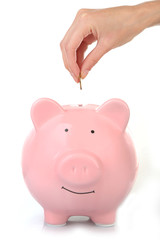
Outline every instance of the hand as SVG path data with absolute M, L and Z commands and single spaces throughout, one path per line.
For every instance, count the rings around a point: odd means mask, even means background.
M 71 74 L 76 82 L 79 82 L 80 73 L 82 78 L 85 78 L 94 65 L 100 60 L 103 55 L 112 49 L 120 46 L 128 42 L 134 38 L 138 34 L 147 27 L 147 20 L 144 13 L 142 11 L 141 6 L 142 4 L 135 6 L 127 6 L 117 7 L 105 9 L 81 9 L 77 14 L 71 26 L 60 44 L 64 63 L 65 66 Z M 97 41 L 97 45 L 88 55 L 84 60 L 84 54 L 87 49 L 88 45 L 93 44 L 91 43 Z

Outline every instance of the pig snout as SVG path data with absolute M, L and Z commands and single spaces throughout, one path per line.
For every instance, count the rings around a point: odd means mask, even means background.
M 65 185 L 65 183 L 69 184 L 73 186 L 75 185 L 82 186 L 86 186 L 94 184 L 99 179 L 101 175 L 101 171 L 100 162 L 98 158 L 92 154 L 90 153 L 69 153 L 71 154 L 67 154 L 60 159 L 58 169 L 58 175 L 64 183 Z

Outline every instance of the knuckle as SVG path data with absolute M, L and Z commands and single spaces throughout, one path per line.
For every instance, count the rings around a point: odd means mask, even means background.
M 84 8 L 80 9 L 79 9 L 77 13 L 77 16 L 80 16 L 87 12 L 88 10 Z
M 84 22 L 89 18 L 90 14 L 90 10 L 88 9 L 83 9 L 83 8 L 79 10 L 77 14 L 77 16 L 80 21 L 84 21 Z
M 65 47 L 65 51 L 68 53 L 70 50 L 70 44 L 67 44 Z
M 60 43 L 60 45 L 61 51 L 64 47 L 64 43 L 63 39 Z
M 65 50 L 67 53 L 72 51 L 73 49 L 73 47 L 71 43 L 70 42 L 65 45 Z

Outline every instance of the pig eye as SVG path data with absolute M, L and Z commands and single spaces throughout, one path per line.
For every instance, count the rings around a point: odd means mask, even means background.
M 66 127 L 65 132 L 68 132 L 68 129 Z
M 94 134 L 96 132 L 93 130 L 91 130 L 91 133 Z

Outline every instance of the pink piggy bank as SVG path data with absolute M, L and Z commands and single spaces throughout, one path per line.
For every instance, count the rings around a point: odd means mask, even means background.
M 89 216 L 93 222 L 99 225 L 113 225 L 115 221 L 116 213 L 118 207 L 122 202 L 130 191 L 134 181 L 138 165 L 136 158 L 135 150 L 130 136 L 126 133 L 126 128 L 130 115 L 128 106 L 122 100 L 116 99 L 109 100 L 100 106 L 94 105 L 67 105 L 61 106 L 56 102 L 50 99 L 40 99 L 33 104 L 31 111 L 31 117 L 35 128 L 31 133 L 24 145 L 22 162 L 23 174 L 26 183 L 33 197 L 40 203 L 44 210 L 45 222 L 49 224 L 58 225 L 64 225 L 70 216 Z

